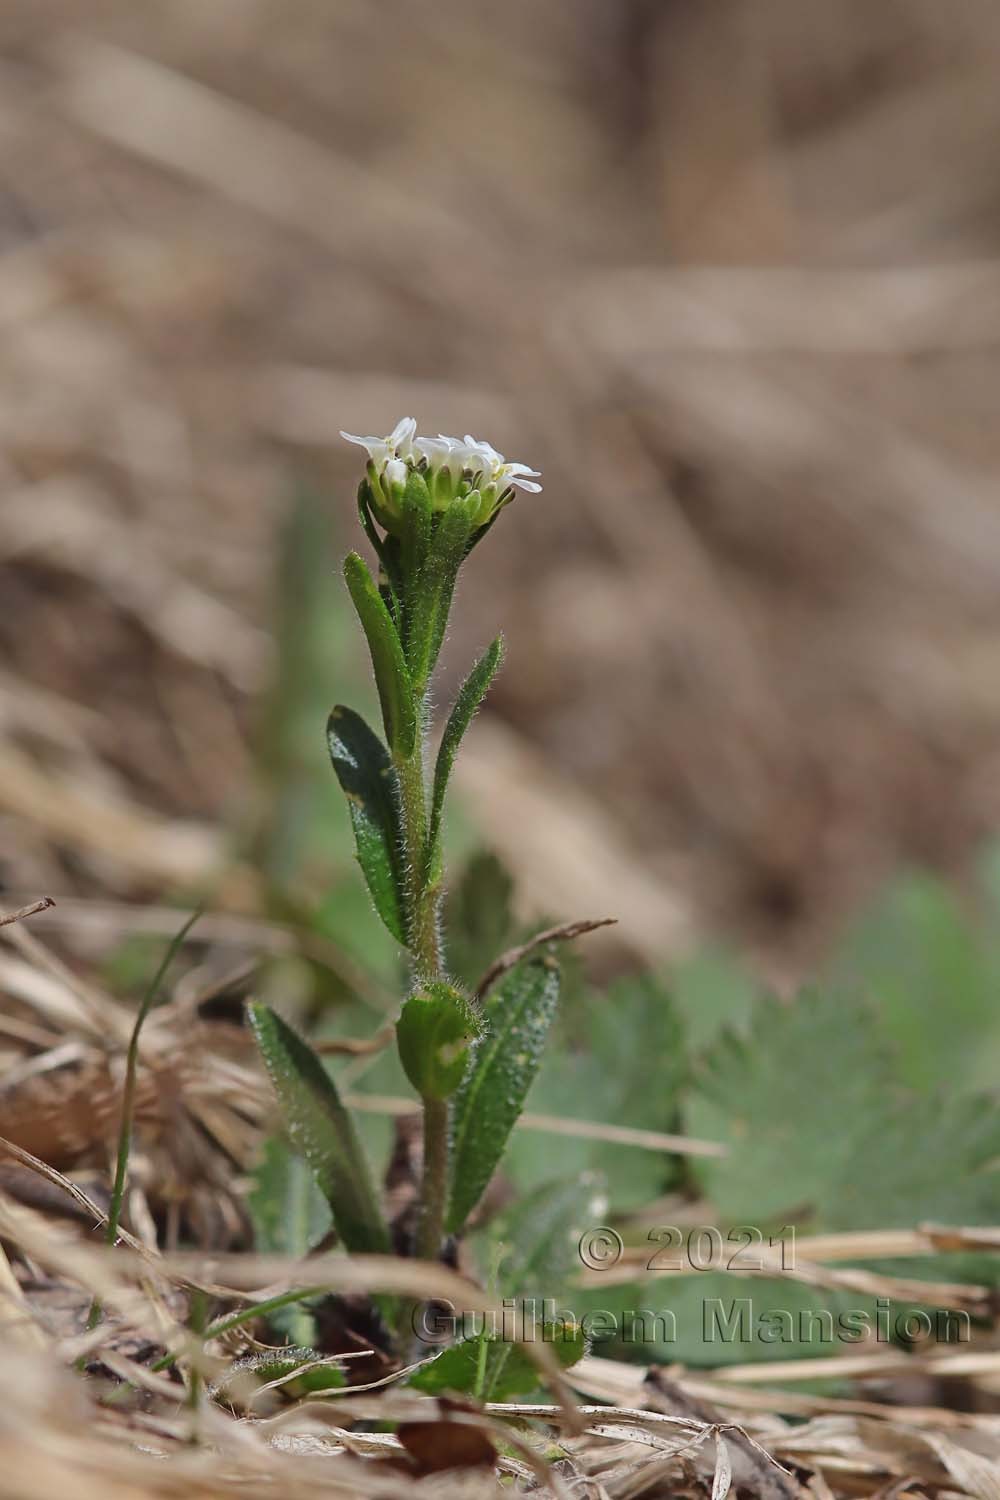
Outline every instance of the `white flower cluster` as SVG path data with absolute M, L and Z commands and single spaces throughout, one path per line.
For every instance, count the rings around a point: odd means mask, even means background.
M 477 440 L 467 434 L 463 440 L 443 435 L 433 438 L 418 436 L 414 418 L 403 418 L 389 435 L 383 438 L 360 436 L 341 431 L 342 438 L 366 449 L 378 479 L 384 477 L 390 487 L 405 485 L 408 469 L 414 467 L 433 475 L 449 476 L 453 493 L 465 484 L 469 490 L 489 491 L 498 496 L 512 486 L 534 493 L 540 492 L 539 472 L 523 464 L 507 461 L 491 444 Z

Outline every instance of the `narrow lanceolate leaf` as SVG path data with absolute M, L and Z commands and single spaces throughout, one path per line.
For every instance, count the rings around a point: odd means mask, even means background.
M 442 645 L 456 580 L 472 528 L 472 507 L 466 498 L 456 497 L 440 519 L 425 558 L 409 627 L 407 655 L 413 682 L 418 693 L 422 693 L 433 670 Z
M 436 759 L 428 840 L 428 863 L 432 870 L 438 855 L 444 802 L 451 770 L 461 741 L 471 721 L 482 702 L 502 662 L 504 650 L 503 638 L 498 636 L 475 664 L 461 687 L 448 719 Z
M 368 641 L 382 712 L 387 740 L 392 751 L 406 757 L 413 752 L 416 734 L 416 717 L 413 691 L 398 634 L 386 604 L 367 566 L 358 554 L 352 552 L 345 560 L 343 574 Z
M 401 837 L 394 770 L 384 744 L 361 717 L 352 710 L 339 704 L 331 713 L 327 728 L 328 743 L 333 766 L 347 801 L 354 831 L 358 858 L 378 914 L 397 941 L 405 945 L 404 887 L 400 861 Z
M 336 1230 L 346 1250 L 361 1252 L 388 1252 L 389 1237 L 372 1182 L 369 1168 L 351 1118 L 342 1103 L 333 1081 L 310 1046 L 270 1008 L 256 1002 L 248 1006 L 249 1020 L 282 1109 L 291 1142 L 312 1169 L 319 1186 L 329 1202 Z
M 479 1200 L 501 1158 L 508 1137 L 521 1111 L 528 1091 L 536 1075 L 558 1000 L 559 972 L 555 960 L 547 956 L 518 966 L 483 1008 L 487 1033 L 475 1056 L 471 1070 L 454 1103 L 452 1182 L 446 1227 L 449 1233 L 457 1233 Z

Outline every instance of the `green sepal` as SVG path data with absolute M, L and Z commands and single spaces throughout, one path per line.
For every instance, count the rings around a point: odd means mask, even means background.
M 498 636 L 475 664 L 463 683 L 448 718 L 436 759 L 427 845 L 428 877 L 433 881 L 440 872 L 440 836 L 444 802 L 450 775 L 459 746 L 471 721 L 482 702 L 503 660 L 504 645 L 502 636 Z
M 358 554 L 352 552 L 345 560 L 343 574 L 368 641 L 381 707 L 387 741 L 392 752 L 407 758 L 413 752 L 416 736 L 416 718 L 413 689 L 398 633 L 389 610 L 366 564 Z
M 455 1099 L 452 1144 L 452 1184 L 445 1226 L 448 1233 L 458 1233 L 491 1179 L 538 1070 L 559 997 L 559 970 L 555 959 L 547 955 L 518 965 L 483 1007 L 487 1034 L 480 1044 L 466 1080 Z
M 390 1247 L 389 1233 L 381 1212 L 366 1159 L 352 1119 L 340 1100 L 335 1084 L 315 1052 L 279 1015 L 261 1003 L 250 1002 L 247 1007 L 248 1019 L 281 1106 L 290 1141 L 312 1169 L 319 1186 L 330 1205 L 334 1224 L 342 1244 L 348 1251 L 387 1253 Z
M 400 614 L 399 599 L 402 585 L 398 541 L 391 534 L 381 535 L 376 526 L 372 510 L 372 494 L 369 481 L 364 478 L 358 488 L 358 511 L 362 526 L 379 560 L 379 591 L 393 619 L 398 622 Z
M 357 857 L 379 916 L 395 939 L 405 947 L 406 936 L 404 882 L 401 861 L 402 838 L 397 797 L 396 774 L 384 744 L 360 715 L 340 704 L 334 708 L 327 723 L 327 737 L 332 763 L 347 802 L 355 837 Z
M 413 682 L 418 693 L 422 693 L 437 661 L 444 636 L 459 567 L 464 557 L 473 525 L 474 501 L 472 497 L 457 496 L 441 515 L 434 532 L 415 591 L 408 634 L 408 660 Z
M 530 1358 L 524 1346 L 498 1334 L 485 1331 L 448 1347 L 412 1374 L 405 1384 L 429 1395 L 446 1391 L 472 1395 L 484 1401 L 507 1401 L 532 1394 L 542 1382 L 538 1367 Z M 531 1328 L 532 1341 L 544 1342 L 553 1352 L 562 1368 L 567 1368 L 578 1362 L 587 1353 L 587 1340 L 583 1327 L 567 1319 L 559 1322 L 545 1322 Z
M 396 1024 L 397 1041 L 400 1059 L 410 1082 L 422 1097 L 437 1100 L 447 1100 L 461 1085 L 469 1065 L 471 1045 L 480 1033 L 481 1025 L 475 1009 L 461 992 L 445 982 L 436 981 L 428 984 L 407 999 Z

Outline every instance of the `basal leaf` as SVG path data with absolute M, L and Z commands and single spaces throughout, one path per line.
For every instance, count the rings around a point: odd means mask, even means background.
M 486 1401 L 503 1401 L 533 1393 L 542 1383 L 538 1368 L 520 1343 L 490 1333 L 481 1333 L 449 1347 L 409 1377 L 407 1384 L 428 1394 L 436 1394 L 446 1391 L 473 1395 Z M 569 1368 L 586 1354 L 586 1337 L 578 1323 L 540 1323 L 534 1331 L 538 1340 L 550 1348 L 563 1368 Z
M 249 1020 L 282 1109 L 291 1142 L 312 1169 L 318 1185 L 329 1202 L 337 1232 L 346 1250 L 388 1252 L 389 1240 L 368 1167 L 353 1121 L 341 1102 L 336 1086 L 314 1051 L 281 1017 L 264 1005 L 252 1002 L 248 1007 Z
M 332 763 L 346 798 L 355 836 L 357 857 L 376 908 L 387 928 L 400 943 L 405 944 L 404 900 L 400 850 L 401 842 L 395 775 L 386 747 L 360 716 L 351 709 L 337 705 L 328 719 L 327 734 Z
M 502 662 L 504 649 L 502 637 L 497 637 L 473 667 L 463 683 L 447 721 L 436 759 L 428 837 L 428 861 L 432 868 L 439 855 L 439 844 L 444 803 L 449 778 L 460 743 L 471 721 L 482 702 Z
M 282 1254 L 295 1258 L 304 1257 L 328 1231 L 332 1221 L 329 1206 L 306 1162 L 294 1153 L 282 1137 L 276 1135 L 265 1142 L 261 1159 L 250 1175 L 253 1184 L 246 1201 L 253 1225 L 255 1248 L 262 1253 Z
M 555 1014 L 559 991 L 559 974 L 557 962 L 548 956 L 518 965 L 484 1006 L 485 1037 L 478 1048 L 466 1081 L 454 1102 L 452 1184 L 447 1220 L 448 1232 L 458 1232 L 484 1191 L 498 1163 L 539 1067 L 548 1032 Z
M 396 627 L 379 590 L 367 566 L 358 554 L 350 553 L 344 562 L 344 574 L 350 594 L 367 637 L 381 705 L 386 737 L 392 751 L 406 757 L 413 752 L 416 734 L 416 719 L 411 682 Z

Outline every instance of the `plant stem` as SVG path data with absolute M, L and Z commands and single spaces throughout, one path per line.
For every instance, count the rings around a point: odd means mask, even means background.
M 440 1253 L 448 1187 L 449 1141 L 450 1126 L 448 1101 L 425 1098 L 423 1102 L 424 1118 L 424 1156 L 421 1192 L 421 1213 L 416 1242 L 416 1251 L 419 1258 L 433 1261 L 438 1259 Z
M 437 889 L 428 885 L 426 863 L 427 818 L 422 741 L 419 737 L 412 756 L 396 760 L 404 834 L 407 892 L 407 929 L 414 982 L 418 983 L 442 978 L 443 968 L 437 918 Z
M 396 760 L 405 840 L 409 948 L 415 985 L 443 978 L 444 974 L 438 923 L 438 889 L 428 882 L 426 841 L 427 819 L 422 740 L 419 736 L 412 757 Z M 415 1250 L 421 1259 L 436 1260 L 440 1253 L 448 1188 L 450 1119 L 448 1101 L 423 1099 L 424 1151 L 420 1218 Z M 422 703 L 417 712 L 422 720 Z

